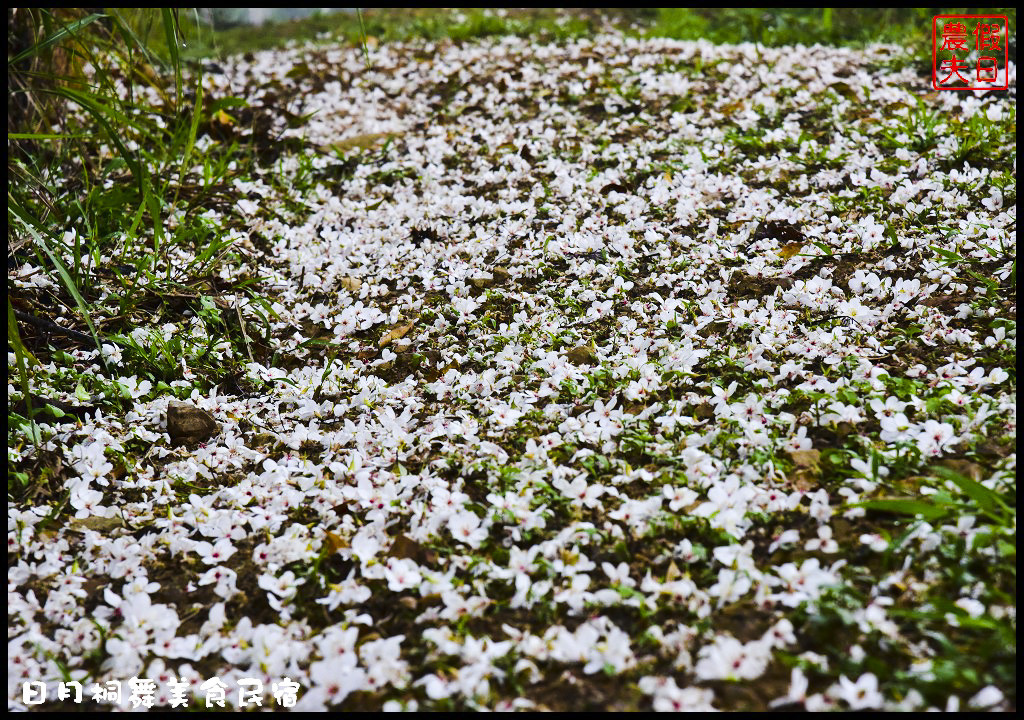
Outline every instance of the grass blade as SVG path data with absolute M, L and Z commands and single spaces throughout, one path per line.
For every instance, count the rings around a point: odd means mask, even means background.
M 949 513 L 947 508 L 939 507 L 932 503 L 919 500 L 897 498 L 899 499 L 881 499 L 857 503 L 852 507 L 860 507 L 870 510 L 913 516 L 921 516 L 930 521 L 943 517 Z
M 182 81 L 178 34 L 176 27 L 177 24 L 170 8 L 162 8 L 161 12 L 166 40 L 170 56 L 171 64 L 174 73 L 175 83 L 176 109 L 181 107 L 182 94 L 181 87 Z
M 940 477 L 953 483 L 976 504 L 979 509 L 994 519 L 1000 521 L 1008 515 L 1012 516 L 1013 512 L 1002 500 L 998 494 L 974 480 L 958 473 L 951 469 L 942 466 L 933 468 L 933 472 Z
M 67 290 L 71 294 L 89 329 L 99 353 L 101 363 L 109 374 L 109 369 L 102 348 L 102 344 L 98 333 L 91 318 L 88 307 L 85 301 L 64 265 L 49 246 L 43 236 L 38 233 L 31 225 L 24 225 L 37 241 L 38 245 L 46 254 L 57 271 Z
M 64 26 L 48 37 L 17 55 L 8 61 L 9 67 L 27 58 L 35 55 L 68 37 L 72 36 L 83 28 L 100 19 L 108 16 L 100 13 L 94 13 Z

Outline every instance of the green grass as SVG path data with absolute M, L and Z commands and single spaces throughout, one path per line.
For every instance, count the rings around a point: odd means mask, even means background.
M 430 41 L 449 40 L 458 42 L 501 35 L 534 36 L 544 40 L 561 40 L 591 36 L 605 28 L 638 36 L 694 40 L 702 39 L 715 43 L 759 43 L 768 46 L 825 44 L 857 47 L 876 42 L 899 44 L 926 66 L 931 58 L 931 18 L 937 14 L 1000 14 L 1008 16 L 1011 29 L 1016 27 L 1015 8 L 957 8 L 935 9 L 909 8 L 727 8 L 723 9 L 651 8 L 604 8 L 569 14 L 553 9 L 507 9 L 498 11 L 469 8 L 458 10 L 376 8 L 362 10 L 362 25 L 356 13 L 317 14 L 305 19 L 215 30 L 201 22 L 195 14 L 183 13 L 181 25 L 187 44 L 180 56 L 193 60 L 214 58 L 305 42 L 384 43 L 421 39 Z M 121 15 L 156 52 L 166 56 L 166 41 L 157 24 L 147 11 L 121 11 Z

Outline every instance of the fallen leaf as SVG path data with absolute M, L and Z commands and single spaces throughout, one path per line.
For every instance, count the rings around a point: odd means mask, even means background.
M 335 532 L 328 532 L 326 535 L 325 540 L 329 553 L 332 554 L 337 553 L 339 550 L 350 547 L 349 542 L 341 535 Z
M 436 560 L 436 553 L 418 542 L 410 538 L 403 534 L 399 534 L 395 539 L 387 554 L 390 557 L 406 559 L 410 559 L 421 565 L 432 565 Z
M 778 255 L 782 258 L 788 260 L 799 252 L 802 248 L 804 244 L 803 242 L 794 242 L 783 245 L 779 250 Z
M 795 465 L 794 470 L 787 475 L 788 482 L 796 489 L 802 492 L 808 492 L 817 486 L 817 482 L 820 475 L 820 451 L 812 448 L 807 450 L 788 450 L 787 453 Z
M 124 524 L 120 517 L 102 517 L 93 515 L 83 519 L 75 518 L 70 523 L 70 530 L 81 532 L 86 529 L 103 534 L 109 533 L 118 528 L 123 528 Z
M 965 459 L 949 458 L 944 458 L 937 463 L 938 465 L 954 472 L 962 476 L 978 482 L 986 476 L 986 470 L 980 465 Z
M 797 467 L 806 468 L 812 468 L 817 469 L 820 461 L 821 452 L 816 449 L 812 448 L 805 450 L 788 450 L 787 453 Z
M 231 126 L 235 124 L 234 118 L 223 110 L 218 110 L 213 116 L 214 121 L 219 124 L 225 126 Z
M 396 325 L 387 333 L 381 339 L 378 344 L 378 348 L 384 348 L 389 344 L 405 336 L 415 325 L 414 321 L 407 321 Z
M 356 148 L 361 149 L 369 149 L 389 138 L 397 136 L 397 133 L 386 132 L 381 133 L 371 133 L 358 135 L 343 139 L 329 145 L 325 148 L 343 152 Z

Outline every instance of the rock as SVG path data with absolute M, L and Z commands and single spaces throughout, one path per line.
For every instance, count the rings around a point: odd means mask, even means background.
M 594 351 L 588 346 L 579 346 L 568 350 L 565 354 L 566 359 L 575 365 L 594 365 L 598 364 L 598 360 Z
M 193 405 L 172 400 L 168 405 L 167 414 L 167 431 L 173 442 L 190 444 L 204 442 L 209 439 L 221 429 L 210 413 Z

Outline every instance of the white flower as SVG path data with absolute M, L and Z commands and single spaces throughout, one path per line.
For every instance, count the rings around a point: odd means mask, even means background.
M 1005 697 L 1002 691 L 992 685 L 988 685 L 967 701 L 968 706 L 974 708 L 990 708 L 1001 705 L 1004 701 Z
M 488 535 L 488 531 L 480 525 L 480 518 L 471 511 L 461 511 L 451 516 L 448 520 L 448 529 L 454 539 L 464 543 L 473 548 L 478 548 Z
M 794 667 L 791 671 L 791 677 L 789 690 L 787 694 L 770 702 L 768 707 L 773 708 L 781 705 L 794 704 L 792 703 L 803 705 L 807 699 L 807 692 L 809 685 L 808 679 L 800 668 Z
M 674 512 L 691 505 L 697 501 L 698 497 L 696 492 L 688 488 L 683 487 L 677 488 L 666 485 L 663 489 L 664 497 L 669 500 L 669 508 Z
M 699 652 L 694 674 L 701 680 L 751 680 L 760 677 L 766 669 L 771 656 L 770 646 L 758 641 L 745 644 L 733 637 L 719 634 L 711 645 L 705 645 Z
M 881 708 L 884 701 L 883 697 L 878 690 L 878 682 L 876 676 L 871 673 L 863 673 L 855 683 L 844 676 L 840 676 L 839 683 L 832 686 L 829 690 L 829 694 L 838 699 L 846 702 L 851 710 L 876 709 Z
M 868 545 L 871 550 L 875 552 L 884 552 L 888 547 L 888 542 L 885 538 L 878 534 L 862 534 L 859 539 L 862 544 Z
M 384 567 L 385 578 L 387 579 L 389 589 L 395 592 L 401 592 L 408 589 L 417 588 L 422 580 L 422 576 L 418 570 L 415 562 L 409 559 L 399 558 L 389 558 Z

